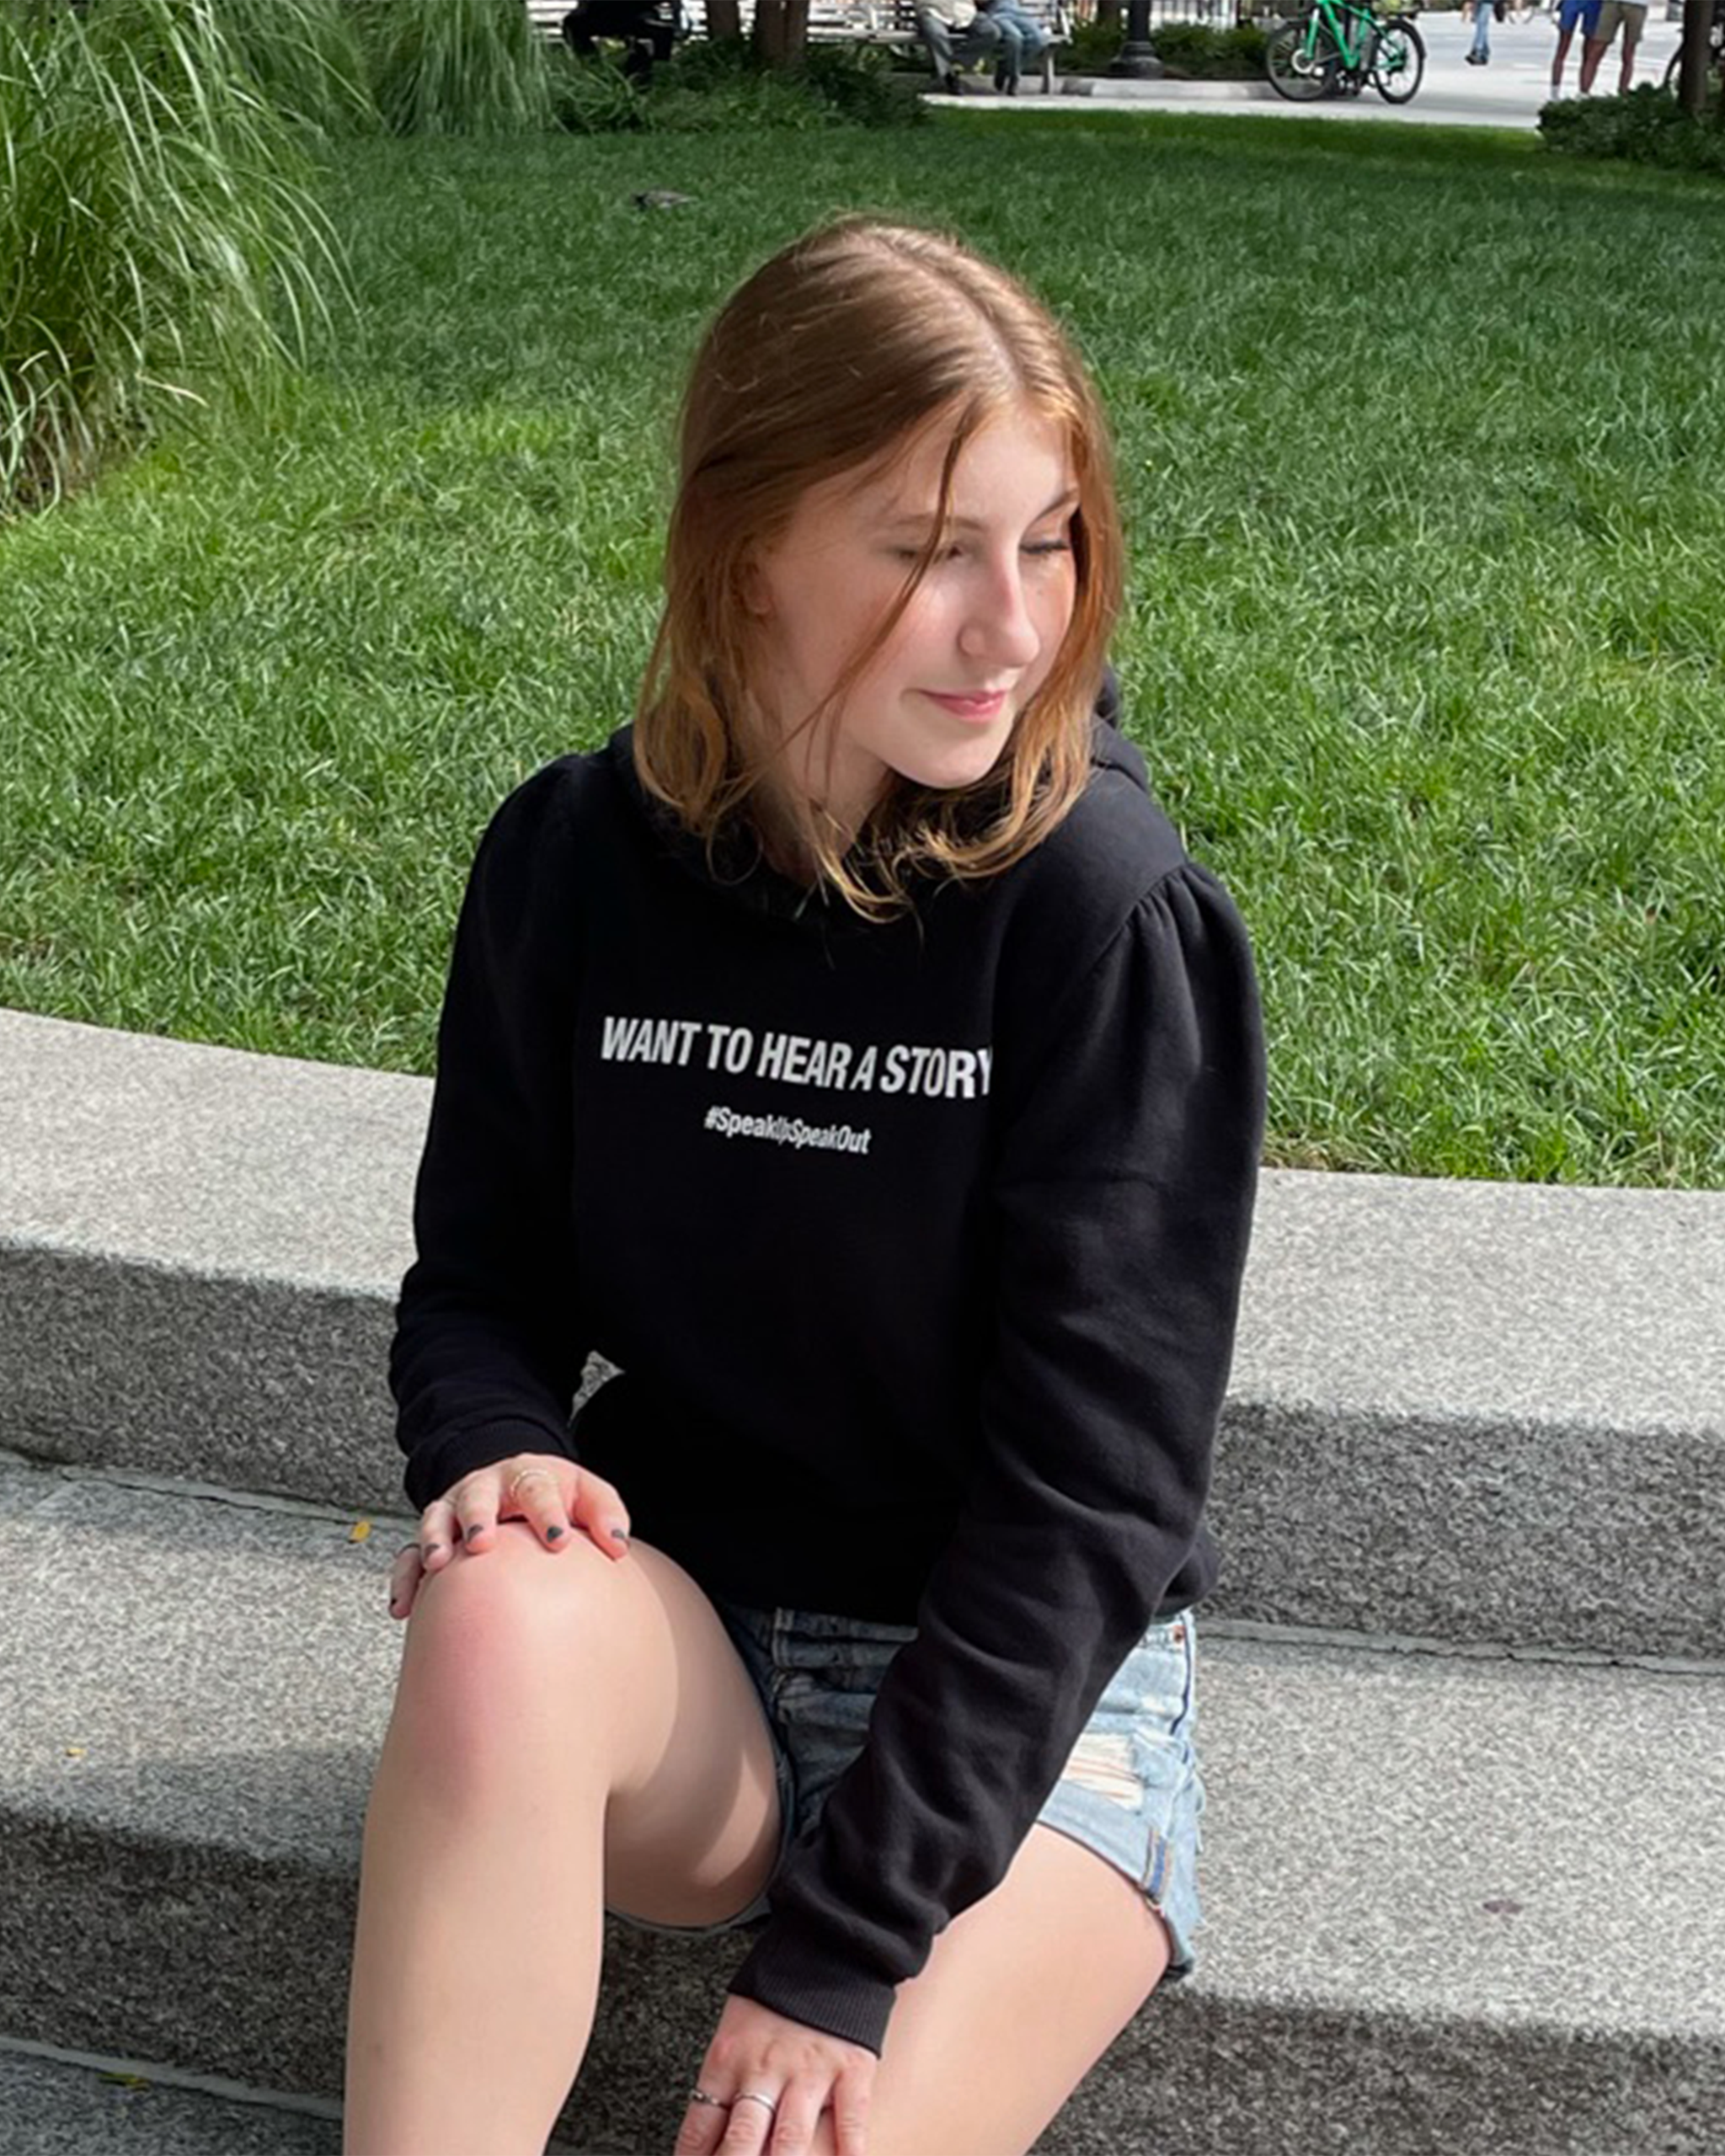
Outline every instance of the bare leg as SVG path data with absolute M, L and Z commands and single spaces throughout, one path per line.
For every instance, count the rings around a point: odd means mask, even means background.
M 1594 39 L 1584 39 L 1578 85 L 1581 94 L 1590 93 L 1598 69 L 1606 47 L 1605 43 Z
M 508 1523 L 485 1556 L 463 1557 L 420 1588 L 366 1828 L 350 2011 L 344 2148 L 348 2156 L 538 2156 L 584 2056 L 595 2013 L 607 1884 L 617 1905 L 664 1923 L 700 1924 L 735 1913 L 766 1883 L 780 1829 L 770 1738 L 754 1689 L 710 1604 L 679 1566 L 639 1540 L 620 1564 L 579 1540 L 553 1555 L 521 1524 Z
M 1629 19 L 1626 17 L 1623 32 L 1623 51 L 1619 88 L 1619 95 L 1626 95 L 1632 85 L 1635 57 L 1638 45 L 1638 34 L 1631 30 Z
M 1039 1823 L 1033 1827 L 1002 1882 L 942 1932 L 923 1970 L 900 1984 L 870 2104 L 869 2156 L 1023 2156 L 1161 1981 L 1169 1957 L 1168 1935 L 1135 1886 L 1090 1849 Z M 836 2156 L 832 2113 L 823 2113 L 810 2156 Z
M 1560 93 L 1563 71 L 1573 35 L 1574 26 L 1572 23 L 1569 28 L 1560 30 L 1551 72 L 1551 86 L 1554 95 Z

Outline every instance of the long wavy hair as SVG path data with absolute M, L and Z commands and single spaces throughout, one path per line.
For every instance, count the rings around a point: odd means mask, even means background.
M 738 290 L 712 323 L 692 368 L 681 411 L 678 490 L 670 521 L 665 567 L 665 604 L 638 701 L 633 755 L 640 782 L 708 846 L 709 860 L 741 835 L 767 854 L 776 835 L 810 878 L 871 920 L 903 911 L 915 875 L 980 878 L 1006 869 L 1049 835 L 1081 794 L 1089 771 L 1091 714 L 1122 597 L 1123 552 L 1107 423 L 1079 354 L 1043 305 L 1017 280 L 943 235 L 896 223 L 847 217 L 809 233 L 766 263 Z M 953 474 L 967 442 L 996 415 L 1028 411 L 1062 435 L 1080 498 L 1071 526 L 1076 596 L 1070 625 L 1046 680 L 1017 719 L 1004 754 L 984 779 L 956 789 L 928 788 L 892 774 L 859 833 L 841 834 L 797 787 L 773 783 L 790 740 L 836 711 L 882 649 L 946 541 Z M 860 647 L 848 655 L 823 703 L 786 734 L 761 714 L 749 687 L 761 659 L 762 626 L 745 600 L 750 563 L 783 534 L 803 494 L 821 483 L 889 466 L 936 429 L 945 439 L 937 516 L 900 595 Z

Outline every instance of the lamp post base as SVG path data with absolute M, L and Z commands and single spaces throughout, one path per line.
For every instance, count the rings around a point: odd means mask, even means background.
M 1129 39 L 1108 68 L 1109 77 L 1142 79 L 1156 79 L 1164 76 L 1164 67 L 1147 40 Z

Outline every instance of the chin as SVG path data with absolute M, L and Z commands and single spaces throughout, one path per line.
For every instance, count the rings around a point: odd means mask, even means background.
M 912 783 L 935 791 L 953 791 L 975 785 L 996 768 L 1010 745 L 1013 723 L 1008 720 L 995 730 L 967 742 L 948 745 L 937 753 L 927 752 L 908 757 L 896 767 L 900 776 Z
M 932 792 L 957 792 L 975 785 L 987 776 L 1000 763 L 1007 744 L 1004 739 L 991 752 L 959 758 L 921 760 L 898 767 L 898 775 L 908 783 Z

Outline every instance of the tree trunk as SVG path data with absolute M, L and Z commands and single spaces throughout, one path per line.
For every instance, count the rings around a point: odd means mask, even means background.
M 1713 0 L 1686 0 L 1683 28 L 1679 91 L 1680 102 L 1687 111 L 1698 119 L 1704 115 L 1712 56 L 1709 39 Z M 1722 125 L 1725 125 L 1725 95 L 1722 95 Z
M 802 57 L 807 41 L 809 0 L 757 0 L 754 35 L 755 51 L 764 65 L 780 70 L 793 65 Z
M 756 0 L 754 19 L 753 42 L 756 53 L 764 65 L 774 67 L 782 66 L 785 39 L 785 0 Z
M 1123 15 L 1123 0 L 1096 0 L 1095 20 L 1098 28 L 1121 32 Z
M 705 11 L 706 35 L 708 40 L 734 39 L 741 35 L 740 0 L 708 0 Z

